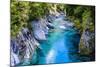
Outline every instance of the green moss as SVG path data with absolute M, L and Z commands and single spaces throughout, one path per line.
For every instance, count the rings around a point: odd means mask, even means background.
M 82 41 L 81 40 L 79 47 L 80 51 L 80 55 L 90 55 L 90 49 L 85 47 Z

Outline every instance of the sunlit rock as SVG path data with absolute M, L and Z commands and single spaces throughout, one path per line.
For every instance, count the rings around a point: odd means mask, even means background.
M 38 21 L 37 22 L 32 22 L 33 32 L 35 38 L 38 40 L 46 40 L 46 36 L 45 35 L 47 32 L 46 32 L 45 28 L 43 28 L 43 26 L 41 25 L 41 22 Z M 45 30 L 45 31 L 44 30 Z M 46 32 L 46 33 L 45 33 Z

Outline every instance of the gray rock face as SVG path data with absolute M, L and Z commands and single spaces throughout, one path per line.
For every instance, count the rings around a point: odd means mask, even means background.
M 26 65 L 31 63 L 29 62 L 32 57 L 32 54 L 33 56 L 37 47 L 39 48 L 39 44 L 37 40 L 36 42 L 36 40 L 32 34 L 29 30 L 28 28 L 23 28 L 19 33 L 15 39 L 11 40 L 11 46 L 12 48 L 11 53 L 12 59 L 11 57 L 12 65 L 12 66 L 17 64 L 21 62 L 23 62 L 24 63 L 25 61 Z M 16 63 L 12 62 L 15 61 L 16 61 Z M 21 64 L 24 65 L 25 65 L 25 64 Z M 14 58 L 15 58 L 15 59 L 14 60 Z M 27 63 L 27 62 L 28 62 L 29 63 Z
M 11 66 L 15 66 L 15 65 L 20 63 L 20 61 L 18 55 L 16 54 L 11 50 Z
M 34 37 L 38 40 L 46 40 L 46 36 L 48 33 L 49 29 L 53 29 L 54 27 L 55 26 L 51 23 L 49 23 L 47 19 L 41 19 L 37 21 L 33 21 L 32 24 Z
M 56 18 L 56 16 L 51 14 L 52 15 L 47 16 L 47 18 L 48 22 L 52 23 Z
M 85 30 L 83 33 L 80 41 L 79 50 L 80 53 L 86 55 L 93 53 L 95 51 L 94 47 L 95 49 L 94 37 L 94 33 L 90 32 L 88 31 L 90 30 Z
M 88 41 L 90 40 L 90 36 L 88 31 L 84 31 L 82 35 L 82 38 L 81 38 L 83 41 L 84 46 L 88 48 L 89 48 L 89 44 Z
M 43 24 L 39 21 L 33 21 L 32 24 L 33 29 L 33 33 L 34 37 L 38 40 L 46 40 L 46 38 L 45 34 L 48 32 L 45 25 L 41 25 Z
M 47 25 L 49 23 L 45 20 L 47 19 L 41 19 L 40 21 L 41 29 L 45 32 L 43 33 L 48 34 L 48 31 L 49 29 Z
M 63 17 L 61 16 L 63 15 L 57 17 L 62 17 L 60 19 L 56 20 L 54 20 L 58 18 L 55 16 L 50 16 L 49 19 L 41 19 L 37 21 L 34 21 L 31 23 L 33 31 L 32 32 L 27 28 L 22 28 L 22 29 L 19 33 L 16 38 L 16 42 L 15 40 L 16 43 L 13 45 L 17 46 L 16 45 L 19 47 L 16 51 L 16 48 L 13 47 L 12 54 L 11 52 L 12 55 L 13 56 L 17 59 L 15 64 L 13 64 L 11 65 L 16 65 L 16 64 L 22 62 L 20 63 L 24 63 L 21 65 L 26 65 L 30 64 L 30 59 L 32 59 L 32 58 L 36 60 L 37 59 L 36 54 L 37 56 L 37 52 L 36 51 L 38 47 L 38 53 L 39 51 L 41 55 L 42 54 L 41 50 L 42 51 L 39 43 L 38 40 L 46 40 L 46 35 L 47 35 L 49 30 L 52 29 L 56 28 L 56 27 L 60 27 L 57 29 L 62 28 L 60 29 L 65 29 L 73 26 L 73 24 L 71 23 L 69 23 L 65 21 L 62 22 Z M 58 23 L 53 23 L 53 21 L 57 21 Z M 14 61 L 16 60 L 12 57 L 12 61 Z M 18 51 L 18 53 L 15 52 Z M 55 25 L 57 24 L 57 26 Z M 51 22 L 48 22 L 49 21 Z
M 11 66 L 15 66 L 16 64 L 20 63 L 20 61 L 18 55 L 18 44 L 15 40 L 16 39 L 12 38 L 13 40 L 11 40 L 11 51 L 10 49 L 11 53 Z
M 36 29 L 35 31 L 34 29 L 34 37 L 38 40 L 46 40 L 45 32 L 44 31 L 40 29 Z

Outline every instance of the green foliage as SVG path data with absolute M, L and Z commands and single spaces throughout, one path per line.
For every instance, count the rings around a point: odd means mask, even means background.
M 21 1 L 11 0 L 11 36 L 14 36 L 15 37 L 22 28 L 23 26 L 27 26 L 30 30 L 31 29 L 31 25 L 30 22 L 34 21 L 32 20 L 42 19 L 40 18 L 45 18 L 45 16 L 51 14 L 52 12 L 56 13 L 54 12 L 59 12 L 63 11 L 66 15 L 66 17 L 74 23 L 76 28 L 78 29 L 80 34 L 87 29 L 89 30 L 87 31 L 94 33 L 95 31 L 95 7 L 91 6 L 87 6 L 75 5 L 57 4 L 45 3 L 29 2 L 25 1 L 23 2 Z M 94 46 L 94 42 L 95 40 L 93 36 L 89 42 L 89 43 L 91 47 L 92 48 L 86 48 L 83 43 L 84 42 L 80 40 L 80 43 L 79 48 L 81 53 L 79 54 L 84 55 L 82 54 L 86 55 L 90 54 L 95 49 Z M 52 30 L 48 32 L 54 31 L 56 30 Z
M 30 9 L 29 13 L 30 11 L 29 16 L 30 17 L 29 20 L 32 21 L 34 19 L 38 19 L 43 18 L 47 13 L 48 15 L 48 8 L 49 6 L 45 3 L 38 3 L 30 2 L 30 6 L 29 4 L 30 8 Z
M 89 44 L 89 47 L 84 46 L 88 44 L 84 44 L 84 43 L 83 39 L 80 39 L 79 49 L 80 51 L 80 55 L 84 55 L 91 56 L 89 55 L 93 56 L 95 49 L 95 45 L 94 40 L 95 42 L 94 35 L 91 35 L 95 33 L 95 7 L 93 6 L 84 6 L 76 5 L 78 6 L 74 5 L 66 5 L 66 14 L 68 19 L 69 17 L 69 21 L 70 19 L 73 23 L 74 21 L 75 26 L 79 31 L 80 35 L 81 34 L 87 30 L 90 34 L 87 36 L 90 37 L 90 40 L 86 42 Z
M 76 27 L 80 32 L 80 33 L 84 32 L 81 30 L 84 30 L 86 27 L 87 25 L 89 28 L 89 30 L 93 32 L 94 31 L 94 27 L 95 23 L 94 25 L 95 21 L 95 17 L 94 19 L 95 15 L 95 8 L 92 6 L 88 6 L 74 5 L 66 5 L 66 13 L 70 20 L 74 22 Z
M 23 26 L 23 25 L 27 25 L 27 23 L 29 16 L 28 17 L 29 10 L 28 12 L 29 6 L 28 7 L 29 3 L 27 2 L 11 1 L 11 35 L 14 36 L 19 32 L 17 31 L 20 31 Z
M 57 4 L 43 3 L 32 2 L 28 2 L 24 1 L 25 2 L 13 0 L 11 2 L 11 34 L 12 36 L 16 36 L 20 30 L 21 30 L 23 26 L 26 26 L 31 29 L 31 27 L 30 22 L 34 20 L 43 18 L 50 13 L 51 10 L 52 12 L 55 11 L 59 10 L 57 9 L 63 10 L 63 5 L 61 4 Z
M 59 4 L 43 3 L 31 2 L 23 1 L 25 2 L 13 0 L 11 2 L 11 34 L 12 36 L 16 36 L 18 32 L 19 31 L 20 31 L 23 26 L 24 25 L 29 27 L 29 28 L 31 27 L 30 22 L 37 19 L 43 18 L 47 15 L 51 13 L 49 12 L 56 12 L 54 11 L 58 12 L 62 11 L 65 12 L 66 16 L 69 16 L 66 18 L 68 18 L 75 23 L 76 28 L 81 32 L 79 33 L 81 33 L 83 29 L 83 27 L 84 29 L 87 24 L 88 21 L 88 25 L 90 25 L 89 27 L 92 32 L 94 29 L 94 8 L 90 7 L 92 6 L 88 6 L 72 5 Z
M 85 47 L 82 40 L 81 39 L 79 47 L 80 53 L 80 55 L 88 55 L 88 57 L 91 52 L 90 49 Z

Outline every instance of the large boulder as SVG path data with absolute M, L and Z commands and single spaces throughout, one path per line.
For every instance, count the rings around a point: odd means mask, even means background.
M 48 31 L 45 25 L 45 22 L 44 24 L 40 21 L 33 21 L 32 24 L 33 29 L 33 33 L 34 37 L 38 40 L 46 40 L 46 38 L 45 34 L 49 32 Z
M 34 37 L 38 40 L 46 40 L 46 37 L 44 31 L 40 29 L 36 29 L 35 31 L 34 29 Z

